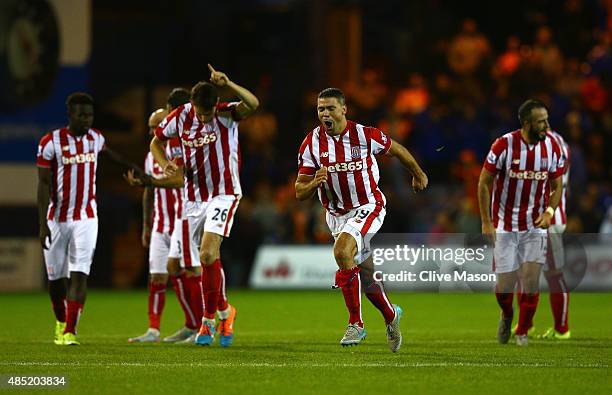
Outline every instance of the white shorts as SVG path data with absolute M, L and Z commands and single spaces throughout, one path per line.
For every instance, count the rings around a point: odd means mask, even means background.
M 171 235 L 166 233 L 152 232 L 151 237 L 149 251 L 149 273 L 154 274 L 167 274 L 167 261 L 171 245 Z
M 548 252 L 546 258 L 546 264 L 543 269 L 545 271 L 558 269 L 559 270 L 563 268 L 565 261 L 563 241 L 563 234 L 567 225 L 561 224 L 553 224 L 548 229 Z
M 545 229 L 534 228 L 530 230 L 521 232 L 500 232 L 496 233 L 496 239 L 494 249 L 494 254 L 493 269 L 495 273 L 507 273 L 517 271 L 522 263 L 533 262 L 543 264 L 545 263 L 547 247 L 547 234 Z
M 184 259 L 181 262 L 182 267 L 190 267 L 201 266 L 199 255 L 200 243 L 204 232 L 214 233 L 224 237 L 228 237 L 231 231 L 235 215 L 239 202 L 241 196 L 231 195 L 219 195 L 206 202 L 198 202 L 188 201 L 184 203 L 185 222 L 183 223 L 181 243 L 178 244 Z
M 370 242 L 372 237 L 376 234 L 383 224 L 386 213 L 386 209 L 383 206 L 375 204 L 366 204 L 350 211 L 342 216 L 334 216 L 327 212 L 326 215 L 326 222 L 335 241 L 341 233 L 348 233 L 354 238 L 357 244 L 357 251 L 354 259 L 357 264 L 363 263 L 371 254 Z
M 48 249 L 43 250 L 45 263 L 49 280 L 52 281 L 62 278 L 69 278 L 71 272 L 80 272 L 89 275 L 96 244 L 98 231 L 98 218 L 90 218 L 76 221 L 60 222 L 48 220 L 47 223 L 51 232 L 51 242 Z
M 180 243 L 181 243 L 183 231 L 183 219 L 178 219 L 178 217 L 175 221 L 175 225 L 171 236 L 170 247 L 168 255 L 168 258 L 180 259 L 182 250 Z

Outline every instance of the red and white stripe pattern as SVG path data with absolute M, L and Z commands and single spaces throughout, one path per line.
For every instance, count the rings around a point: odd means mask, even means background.
M 564 164 L 560 147 L 548 134 L 545 140 L 532 145 L 526 144 L 520 133 L 520 129 L 506 134 L 495 141 L 484 163 L 484 168 L 495 174 L 495 178 L 492 195 L 492 213 L 493 225 L 498 231 L 505 232 L 525 231 L 535 228 L 534 222 L 547 207 L 550 191 L 550 179 L 555 179 L 563 174 Z
M 391 138 L 377 128 L 363 126 L 352 121 L 347 121 L 347 128 L 339 136 L 331 136 L 326 133 L 323 126 L 319 126 L 309 133 L 300 147 L 298 158 L 298 174 L 313 175 L 321 166 L 326 166 L 328 170 L 328 181 L 318 189 L 318 196 L 324 207 L 333 215 L 337 216 L 342 215 L 353 209 L 369 203 L 375 203 L 382 207 L 386 204 L 385 197 L 378 187 L 379 175 L 378 165 L 374 155 L 384 154 L 388 152 L 391 144 Z
M 547 134 L 556 141 L 561 150 L 565 165 L 563 170 L 562 183 L 563 189 L 560 202 L 551 221 L 551 224 L 560 224 L 565 225 L 567 220 L 566 217 L 566 209 L 568 189 L 570 160 L 570 150 L 568 145 L 560 134 L 554 131 L 552 131 Z
M 67 128 L 61 128 L 48 133 L 42 137 L 39 144 L 37 158 L 37 167 L 51 168 L 51 187 L 50 202 L 47 213 L 47 218 L 58 222 L 75 221 L 88 218 L 96 218 L 97 214 L 96 193 L 96 174 L 98 153 L 104 149 L 105 139 L 99 130 L 91 129 L 82 136 L 73 136 Z
M 154 188 L 154 211 L 152 229 L 159 233 L 173 234 L 175 224 L 175 220 L 180 220 L 182 217 L 183 191 L 179 188 L 174 189 L 168 188 Z M 167 141 L 166 148 L 166 157 L 170 160 L 178 158 L 177 164 L 182 167 L 182 152 L 180 140 L 177 138 L 173 138 Z M 146 174 L 158 179 L 164 177 L 163 170 L 154 159 L 153 155 L 150 151 L 146 158 L 144 168 Z
M 166 140 L 172 137 L 180 137 L 183 149 L 183 159 L 185 167 L 185 198 L 190 201 L 208 201 L 219 195 L 242 195 L 239 177 L 240 159 L 240 151 L 238 135 L 238 122 L 235 110 L 237 103 L 221 103 L 217 106 L 216 113 L 212 120 L 204 124 L 197 119 L 194 108 L 190 102 L 173 111 L 157 128 L 155 134 L 160 140 Z

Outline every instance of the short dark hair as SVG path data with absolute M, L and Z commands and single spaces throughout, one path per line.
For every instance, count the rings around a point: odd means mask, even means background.
M 200 81 L 192 88 L 191 93 L 191 100 L 196 106 L 206 108 L 208 109 L 214 107 L 217 103 L 219 97 L 217 91 L 216 87 L 210 83 L 204 81 Z
M 180 88 L 174 88 L 169 94 L 167 98 L 167 104 L 174 109 L 190 101 L 190 93 L 187 89 L 179 87 Z
M 323 90 L 319 93 L 318 98 L 335 98 L 343 105 L 344 105 L 346 100 L 344 94 L 340 89 L 331 87 Z
M 518 113 L 518 117 L 521 124 L 522 125 L 529 121 L 531 117 L 532 110 L 538 108 L 543 108 L 547 110 L 546 105 L 541 101 L 537 99 L 529 99 L 522 104 L 519 108 Z
M 93 99 L 89 94 L 81 92 L 76 92 L 69 95 L 66 101 L 66 105 L 69 111 L 70 110 L 71 110 L 74 105 L 82 104 L 87 105 L 94 105 L 94 101 Z

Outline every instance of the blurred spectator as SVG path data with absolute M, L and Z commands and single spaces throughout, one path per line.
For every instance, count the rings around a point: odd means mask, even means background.
M 462 30 L 451 40 L 448 52 L 448 64 L 452 71 L 459 75 L 464 76 L 474 74 L 481 65 L 485 57 L 489 56 L 490 50 L 489 40 L 481 33 L 478 30 L 476 22 L 472 19 L 465 19 L 462 23 Z

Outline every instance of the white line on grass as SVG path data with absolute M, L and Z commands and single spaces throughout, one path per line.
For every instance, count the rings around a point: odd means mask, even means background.
M 56 366 L 65 367 L 69 366 L 78 367 L 178 367 L 231 368 L 237 367 L 258 368 L 262 367 L 269 368 L 318 368 L 341 367 L 351 368 L 370 367 L 424 368 L 437 367 L 513 367 L 536 368 L 579 368 L 608 369 L 609 365 L 601 363 L 568 363 L 564 364 L 546 363 L 489 363 L 467 362 L 437 362 L 411 363 L 375 362 L 353 363 L 281 363 L 259 362 L 198 362 L 186 363 L 112 362 L 104 363 L 84 362 L 86 363 L 74 362 L 22 361 L 1 361 L 0 366 Z

